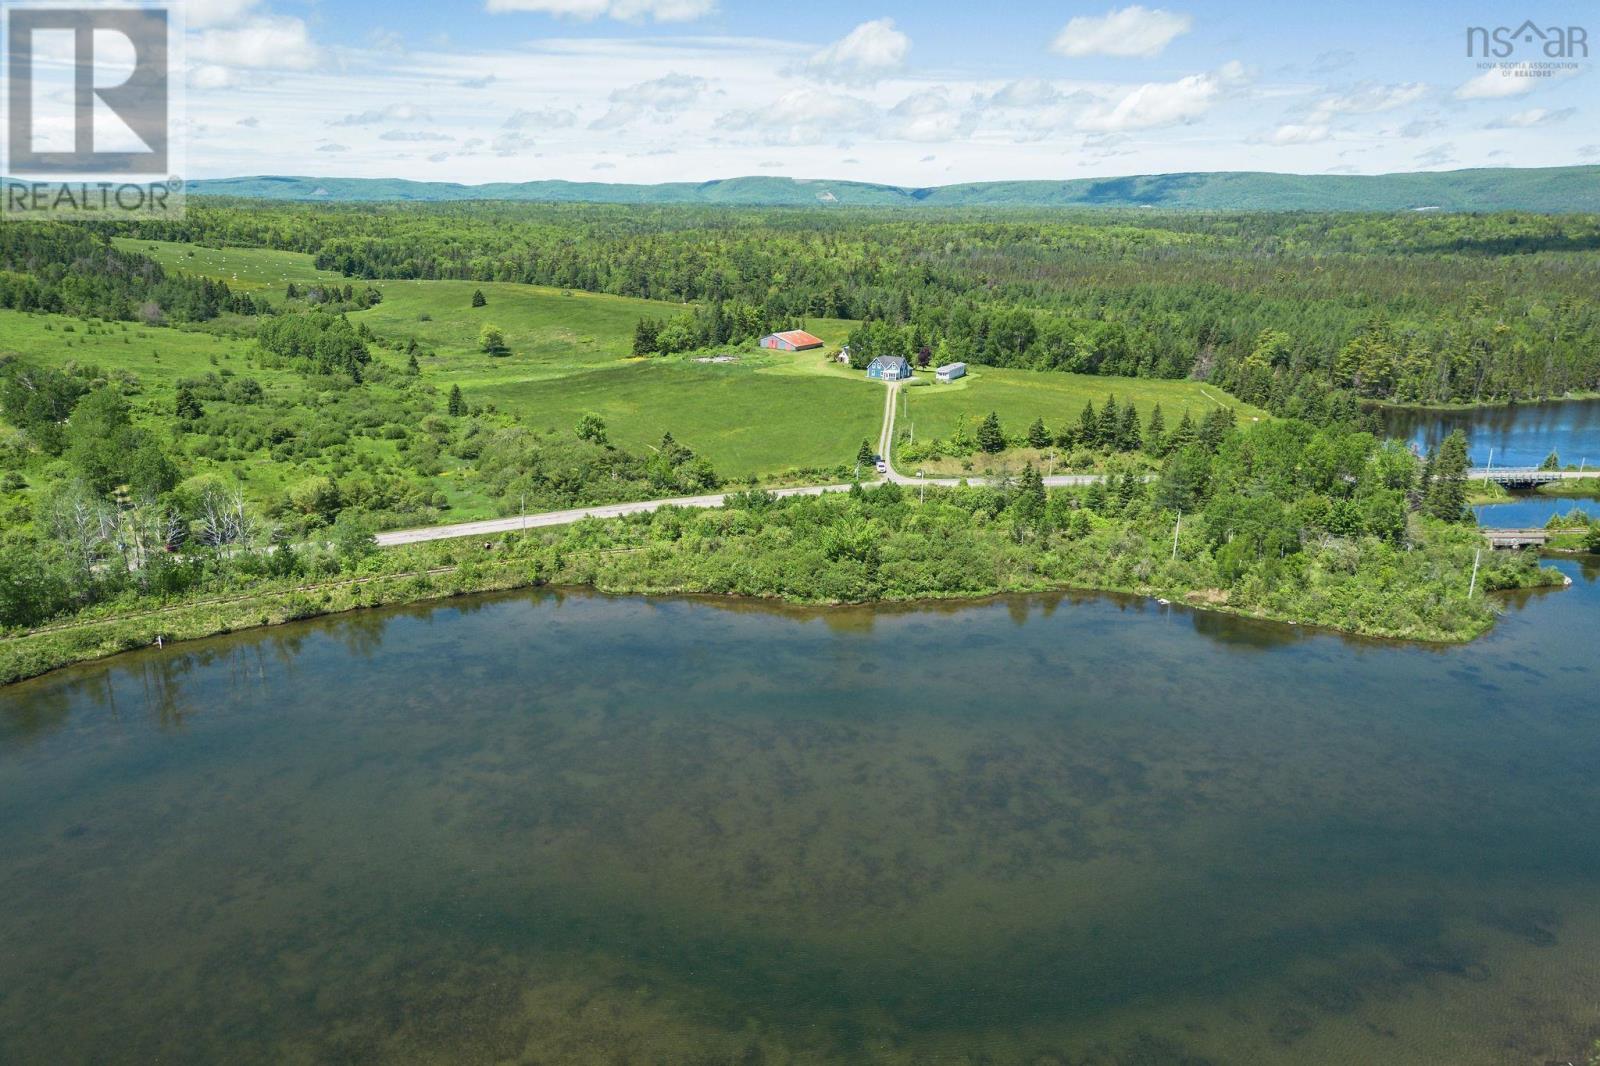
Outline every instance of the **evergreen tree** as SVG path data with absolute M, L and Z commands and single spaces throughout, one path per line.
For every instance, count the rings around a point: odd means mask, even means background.
M 1101 410 L 1096 430 L 1096 443 L 1103 448 L 1116 449 L 1121 421 L 1121 414 L 1114 397 L 1110 396 Z
M 1038 449 L 1042 449 L 1048 447 L 1052 441 L 1042 418 L 1036 418 L 1027 431 L 1027 438 L 1029 446 Z
M 1441 444 L 1434 462 L 1432 482 L 1426 489 L 1424 510 L 1432 517 L 1453 522 L 1462 521 L 1469 513 L 1466 508 L 1466 476 L 1470 466 L 1466 435 L 1460 430 L 1455 430 Z
M 411 376 L 420 376 L 420 365 L 415 352 L 412 352 L 409 356 L 406 367 L 407 374 Z
M 640 356 L 655 354 L 659 349 L 659 338 L 663 323 L 658 320 L 643 318 L 636 324 L 633 343 L 633 355 Z
M 1097 444 L 1099 421 L 1098 417 L 1091 401 L 1088 401 L 1081 413 L 1078 426 L 1077 443 L 1085 447 L 1093 447 Z
M 991 412 L 980 425 L 977 431 L 977 442 L 980 449 L 987 453 L 993 454 L 1003 451 L 1006 446 L 1005 438 L 996 412 Z
M 487 301 L 485 296 L 481 289 L 475 289 L 472 295 L 471 304 L 472 308 L 480 308 L 486 306 Z
M 1231 408 L 1218 407 L 1208 411 L 1202 422 L 1198 432 L 1199 442 L 1209 451 L 1217 451 L 1223 440 L 1236 424 L 1236 417 Z
M 1085 495 L 1085 506 L 1090 510 L 1098 514 L 1104 514 L 1107 508 L 1108 498 L 1107 488 L 1104 481 L 1097 479 L 1089 485 Z
M 175 413 L 177 418 L 183 421 L 192 421 L 201 417 L 204 412 L 201 404 L 189 386 L 180 384 L 177 388 L 175 402 Z
M 1125 452 L 1132 452 L 1141 450 L 1143 443 L 1139 417 L 1135 408 L 1130 402 L 1123 410 L 1118 432 L 1118 450 Z
M 1165 422 L 1161 406 L 1157 403 L 1152 409 L 1146 430 L 1144 443 L 1147 452 L 1154 457 L 1161 457 L 1164 453 Z
M 300 291 L 297 285 L 293 282 L 289 282 L 286 286 L 285 293 L 286 298 L 291 300 L 298 299 L 300 295 Z
M 1186 409 L 1178 426 L 1167 443 L 1167 449 L 1169 453 L 1175 452 L 1196 442 L 1197 434 L 1190 413 Z
M 1125 511 L 1132 502 L 1143 495 L 1143 484 L 1133 470 L 1129 469 L 1124 471 L 1117 485 L 1117 495 L 1120 507 Z
M 1019 526 L 1039 530 L 1046 517 L 1047 496 L 1042 477 L 1030 462 L 1025 468 L 1011 506 L 1012 513 Z
M 465 413 L 465 405 L 462 393 L 458 385 L 453 385 L 448 397 L 447 408 L 448 414 L 453 417 L 459 417 Z
M 873 462 L 873 453 L 870 442 L 866 439 L 863 439 L 859 448 L 856 459 L 857 463 L 864 466 L 870 466 Z

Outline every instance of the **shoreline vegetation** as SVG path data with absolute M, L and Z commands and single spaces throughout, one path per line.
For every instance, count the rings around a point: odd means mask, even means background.
M 1366 405 L 1367 409 L 1378 412 L 1461 413 L 1483 410 L 1493 410 L 1588 401 L 1600 399 L 1600 390 L 1580 389 L 1552 395 L 1516 397 L 1512 396 L 1460 401 L 1445 401 L 1429 403 L 1405 402 L 1386 400 L 1376 400 Z
M 1430 643 L 1464 643 L 1488 631 L 1499 611 L 1489 592 L 1562 585 L 1566 578 L 1527 553 L 1486 558 L 1473 596 L 1468 579 L 1480 538 L 1471 527 L 1424 520 L 1404 549 L 1370 538 L 1336 538 L 1308 547 L 1272 575 L 1244 574 L 1227 583 L 1201 523 L 1176 530 L 1175 515 L 1162 511 L 1101 515 L 1084 504 L 1094 491 L 966 488 L 929 491 L 925 504 L 897 485 L 883 484 L 828 496 L 777 499 L 759 491 L 741 494 L 720 510 L 676 509 L 526 532 L 367 551 L 325 580 L 264 576 L 227 588 L 166 598 L 141 611 L 114 599 L 60 622 L 0 638 L 0 685 L 132 650 L 332 614 L 529 587 L 588 587 L 605 594 L 733 596 L 815 606 L 981 599 L 1003 594 L 1074 590 L 1135 595 L 1268 621 L 1332 630 L 1353 636 Z M 1020 516 L 1046 533 L 1018 536 Z M 1042 510 L 1028 518 L 1042 494 Z

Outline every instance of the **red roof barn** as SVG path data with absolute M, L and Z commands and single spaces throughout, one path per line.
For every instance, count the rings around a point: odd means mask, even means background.
M 761 338 L 760 343 L 764 348 L 788 351 L 798 351 L 820 348 L 825 345 L 822 340 L 803 330 L 791 330 L 771 334 Z

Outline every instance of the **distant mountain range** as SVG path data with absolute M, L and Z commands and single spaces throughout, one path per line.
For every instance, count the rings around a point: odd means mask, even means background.
M 1183 173 L 1053 181 L 1001 181 L 918 188 L 841 181 L 755 176 L 703 182 L 637 185 L 551 181 L 473 185 L 402 180 L 260 176 L 190 182 L 193 193 L 279 200 L 343 202 L 450 202 L 476 200 L 569 203 L 738 205 L 798 207 L 805 206 L 1088 208 L 1147 207 L 1190 210 L 1441 211 L 1522 210 L 1547 213 L 1600 211 L 1600 166 L 1477 169 L 1365 176 L 1280 174 L 1261 172 Z

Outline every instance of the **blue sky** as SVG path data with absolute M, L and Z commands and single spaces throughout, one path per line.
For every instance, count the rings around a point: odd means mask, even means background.
M 188 0 L 188 171 L 198 177 L 282 173 L 482 182 L 545 178 L 649 182 L 766 174 L 924 185 L 1013 178 L 1067 178 L 1185 170 L 1254 169 L 1308 173 L 1354 173 L 1600 162 L 1596 74 L 1584 55 L 1533 78 L 1526 63 L 1549 58 L 1527 44 L 1498 66 L 1465 54 L 1469 25 L 1592 26 L 1600 47 L 1600 21 L 1592 4 L 1428 3 L 1082 3 L 758 4 L 729 0 L 480 0 L 474 3 Z

